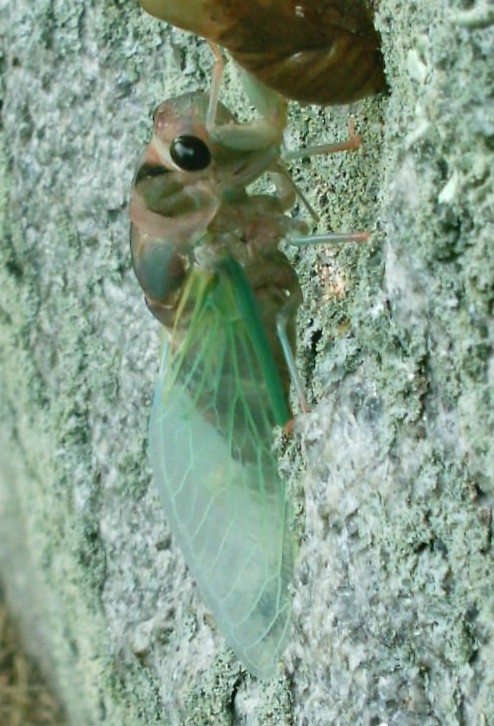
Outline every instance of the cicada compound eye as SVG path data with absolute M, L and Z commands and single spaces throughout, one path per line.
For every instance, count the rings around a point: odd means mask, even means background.
M 199 137 L 192 135 L 180 135 L 174 139 L 170 146 L 170 155 L 175 164 L 184 171 L 191 172 L 204 170 L 211 164 L 211 153 L 206 143 Z

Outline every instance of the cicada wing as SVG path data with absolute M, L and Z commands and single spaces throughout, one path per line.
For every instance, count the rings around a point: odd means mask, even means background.
M 206 294 L 179 350 L 166 345 L 155 395 L 150 424 L 150 451 L 153 473 L 162 497 L 171 528 L 205 600 L 215 618 L 220 631 L 248 670 L 259 677 L 271 677 L 287 639 L 290 616 L 289 584 L 292 578 L 294 547 L 288 524 L 288 504 L 272 450 L 272 430 L 277 418 L 272 405 L 272 381 L 267 381 L 257 338 L 259 320 L 246 319 L 236 300 L 235 282 L 223 273 L 220 282 Z

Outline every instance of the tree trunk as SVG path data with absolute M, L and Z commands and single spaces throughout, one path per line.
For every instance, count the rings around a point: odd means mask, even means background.
M 291 146 L 344 137 L 350 112 L 364 141 L 359 151 L 298 164 L 293 175 L 321 216 L 319 230 L 373 231 L 369 244 L 305 250 L 293 257 L 306 297 L 299 318 L 299 361 L 313 411 L 297 420 L 295 437 L 281 463 L 299 513 L 296 525 L 302 537 L 294 585 L 294 626 L 278 679 L 266 685 L 245 674 L 214 627 L 172 538 L 149 472 L 146 452 L 147 422 L 159 355 L 160 329 L 145 307 L 130 265 L 127 204 L 135 164 L 151 131 L 151 111 L 160 101 L 188 90 L 208 90 L 212 57 L 205 42 L 145 16 L 135 2 L 83 0 L 75 4 L 51 0 L 0 2 L 0 24 L 3 28 L 0 229 L 0 572 L 29 647 L 53 681 L 73 724 L 153 725 L 370 725 L 494 724 L 494 570 L 492 560 L 493 443 L 494 149 L 494 12 L 481 0 L 467 10 L 462 0 L 380 1 L 376 17 L 385 57 L 390 94 L 333 110 L 292 105 L 288 139 Z M 246 110 L 242 90 L 229 63 L 222 99 L 232 111 Z

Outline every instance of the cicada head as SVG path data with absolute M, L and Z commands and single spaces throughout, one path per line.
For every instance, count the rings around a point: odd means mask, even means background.
M 208 95 L 195 93 L 185 95 L 161 104 L 155 111 L 152 138 L 139 164 L 134 179 L 130 207 L 131 220 L 141 233 L 183 248 L 194 244 L 204 233 L 218 209 L 220 202 L 215 182 L 214 162 L 204 121 L 208 100 Z
M 206 116 L 209 104 L 209 95 L 201 93 L 188 93 L 163 103 L 155 110 L 153 118 L 153 136 L 139 164 L 134 178 L 131 205 L 131 219 L 137 226 L 152 235 L 167 239 L 178 244 L 193 244 L 198 235 L 202 234 L 217 211 L 223 186 L 228 183 L 227 177 L 233 177 L 236 169 L 248 163 L 248 155 L 227 146 L 217 139 L 211 138 L 206 126 Z M 219 102 L 216 115 L 216 125 L 220 127 L 234 122 L 234 116 Z

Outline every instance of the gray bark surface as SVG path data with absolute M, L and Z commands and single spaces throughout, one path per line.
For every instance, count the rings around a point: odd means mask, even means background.
M 297 420 L 297 435 L 280 461 L 298 509 L 296 527 L 302 538 L 294 585 L 294 628 L 277 680 L 264 685 L 245 674 L 217 632 L 176 549 L 150 475 L 146 453 L 147 423 L 159 355 L 160 331 L 144 304 L 130 265 L 127 204 L 135 164 L 151 131 L 151 112 L 161 100 L 186 91 L 208 89 L 212 59 L 205 42 L 146 17 L 133 2 L 112 1 L 0 0 L 2 125 L 0 143 L 0 573 L 30 649 L 51 678 L 73 724 L 225 726 L 375 726 L 494 725 L 494 571 L 492 559 L 494 327 L 492 312 L 494 297 L 494 14 L 488 2 L 381 0 L 375 19 L 382 36 L 390 94 L 341 109 L 292 106 L 288 137 L 291 146 L 344 137 L 350 112 L 365 143 L 357 152 L 296 164 L 293 176 L 321 215 L 320 229 L 375 231 L 369 244 L 305 250 L 292 255 L 306 296 L 299 318 L 299 362 L 313 410 Z M 245 111 L 242 90 L 230 65 L 221 98 L 230 109 Z

